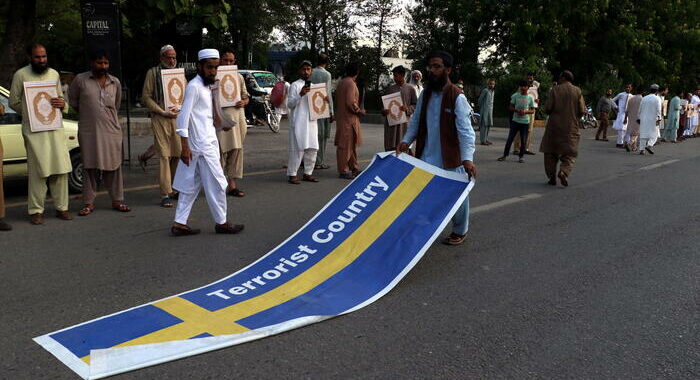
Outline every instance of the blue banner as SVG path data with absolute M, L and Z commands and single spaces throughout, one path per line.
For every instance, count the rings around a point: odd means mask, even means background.
M 223 279 L 200 288 L 35 338 L 37 342 L 85 379 L 96 379 L 268 336 L 356 310 L 374 301 L 393 288 L 417 262 L 449 221 L 475 184 L 464 175 L 436 168 L 405 154 L 398 158 L 388 152 L 376 156 L 368 168 L 336 196 L 313 218 L 290 238 L 249 266 Z

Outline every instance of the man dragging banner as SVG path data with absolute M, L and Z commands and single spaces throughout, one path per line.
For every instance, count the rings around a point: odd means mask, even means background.
M 471 107 L 462 91 L 450 82 L 449 78 L 454 60 L 449 53 L 442 51 L 434 51 L 427 58 L 429 71 L 427 86 L 418 99 L 416 109 L 409 122 L 408 130 L 396 151 L 397 156 L 406 151 L 412 142 L 416 140 L 416 157 L 432 165 L 452 171 L 466 174 L 470 177 L 476 177 L 476 167 L 472 160 L 475 150 L 475 134 L 470 121 Z M 467 197 L 452 219 L 453 225 L 452 234 L 442 242 L 449 245 L 458 245 L 464 242 L 468 230 L 469 208 L 469 198 Z
M 188 217 L 201 188 L 204 187 L 208 205 L 216 223 L 215 233 L 235 234 L 243 230 L 244 225 L 230 225 L 226 219 L 227 204 L 225 191 L 228 184 L 221 165 L 218 140 L 213 122 L 212 92 L 210 86 L 214 84 L 219 64 L 219 52 L 214 49 L 202 49 L 198 55 L 198 76 L 188 83 L 182 108 L 178 115 L 176 133 L 180 136 L 182 148 L 181 159 L 176 172 L 173 187 L 180 192 L 175 218 L 171 230 L 172 236 L 181 236 L 197 234 L 200 230 L 190 228 L 187 224 Z

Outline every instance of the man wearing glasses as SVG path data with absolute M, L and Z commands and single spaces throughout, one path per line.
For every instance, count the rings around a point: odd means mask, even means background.
M 475 133 L 470 121 L 471 109 L 462 90 L 451 83 L 449 77 L 453 64 L 453 58 L 448 52 L 436 51 L 428 55 L 427 80 L 426 87 L 418 99 L 416 108 L 410 119 L 407 132 L 396 150 L 397 155 L 408 150 L 409 145 L 414 141 L 416 142 L 416 157 L 430 164 L 447 170 L 466 174 L 471 178 L 476 176 L 476 167 L 473 161 L 475 149 Z M 452 219 L 452 232 L 442 243 L 450 245 L 459 245 L 465 241 L 468 229 L 469 209 L 469 198 L 467 197 Z

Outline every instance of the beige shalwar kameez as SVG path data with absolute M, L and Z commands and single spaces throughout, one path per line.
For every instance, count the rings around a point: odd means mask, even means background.
M 58 72 L 50 68 L 41 74 L 34 73 L 31 66 L 27 65 L 16 72 L 13 77 L 9 98 L 10 107 L 22 115 L 22 133 L 27 154 L 28 186 L 28 213 L 31 215 L 44 212 L 44 206 L 47 190 L 47 181 L 56 210 L 61 211 L 67 211 L 69 203 L 68 184 L 68 175 L 72 167 L 63 129 L 39 132 L 31 132 L 23 83 L 29 81 L 51 81 L 56 83 L 58 97 L 63 98 L 63 93 Z M 62 112 L 67 112 L 68 108 L 67 102 Z
M 157 94 L 162 94 L 162 89 L 158 89 L 157 85 L 162 82 L 156 78 L 160 75 L 161 66 L 157 66 L 148 70 L 144 82 L 141 101 L 149 110 L 151 114 L 151 124 L 154 136 L 154 141 L 155 149 L 159 157 L 159 175 L 160 193 L 161 197 L 166 197 L 173 192 L 172 183 L 181 152 L 181 146 L 180 137 L 175 133 L 176 125 L 176 118 L 169 118 L 162 115 L 166 112 L 163 99 L 158 99 Z

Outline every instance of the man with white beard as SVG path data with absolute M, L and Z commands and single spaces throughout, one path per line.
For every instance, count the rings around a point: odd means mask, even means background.
M 650 88 L 650 93 L 642 99 L 637 118 L 640 125 L 640 143 L 639 148 L 641 156 L 645 154 L 645 150 L 651 154 L 655 154 L 652 149 L 659 135 L 659 125 L 661 118 L 661 112 L 662 108 L 660 99 L 657 93 L 659 90 L 659 85 L 653 84 Z

